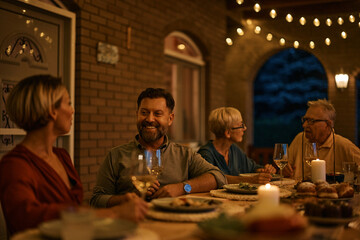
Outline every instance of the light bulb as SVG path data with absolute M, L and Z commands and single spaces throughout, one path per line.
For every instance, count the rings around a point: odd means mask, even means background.
M 240 28 L 237 28 L 237 33 L 239 36 L 243 36 L 244 34 L 244 30 L 243 32 L 242 28 L 238 27 Z
M 245 0 L 236 0 L 237 4 L 241 5 L 244 1 Z
M 325 43 L 328 47 L 331 43 L 331 40 L 328 38 L 325 39 Z
M 226 38 L 226 42 L 229 46 L 233 45 L 233 42 L 231 38 Z
M 272 41 L 273 37 L 274 36 L 270 33 L 269 32 L 266 36 L 266 38 L 268 41 Z
M 261 30 L 261 27 L 260 26 L 256 26 L 254 30 L 255 34 L 260 34 Z
M 306 19 L 303 17 L 302 16 L 299 20 L 299 21 L 301 25 L 305 25 L 306 23 Z
M 355 21 L 355 17 L 352 15 L 349 16 L 349 21 L 352 23 L 356 22 Z
M 337 20 L 337 22 L 340 26 L 341 25 L 345 22 L 344 21 L 340 16 Z
M 260 4 L 258 3 L 257 2 L 254 6 L 254 11 L 256 12 L 260 12 L 261 8 Z
M 315 18 L 313 21 L 314 26 L 319 27 L 320 26 L 320 22 L 318 18 Z
M 344 39 L 348 38 L 347 37 L 347 35 L 345 31 L 341 32 L 341 37 Z
M 282 38 L 279 40 L 279 44 L 282 46 L 284 46 L 286 42 L 284 38 Z
M 294 48 L 298 48 L 299 46 L 299 42 L 298 41 L 294 41 Z
M 291 14 L 289 12 L 286 16 L 286 21 L 290 22 L 289 23 L 293 21 L 293 18 Z
M 274 18 L 272 19 L 276 18 L 277 14 L 275 9 L 272 9 L 269 14 L 271 18 Z
M 315 43 L 312 41 L 310 41 L 309 46 L 312 50 L 313 49 L 315 48 Z
M 326 24 L 327 26 L 331 26 L 332 24 L 332 20 L 329 18 L 326 19 Z

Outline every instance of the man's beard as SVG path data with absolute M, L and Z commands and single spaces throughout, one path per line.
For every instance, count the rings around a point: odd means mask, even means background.
M 144 122 L 138 123 L 137 126 L 139 133 L 140 137 L 147 143 L 151 143 L 156 141 L 163 137 L 167 132 L 167 129 L 164 127 L 158 124 L 154 123 L 149 123 L 145 121 Z M 156 131 L 154 132 L 150 132 L 146 130 L 147 125 L 148 126 L 152 126 L 156 128 Z

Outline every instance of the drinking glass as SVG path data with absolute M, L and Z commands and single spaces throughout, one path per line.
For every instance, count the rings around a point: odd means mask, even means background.
M 282 181 L 283 177 L 282 172 L 283 168 L 288 164 L 288 154 L 287 149 L 288 151 L 288 145 L 283 143 L 276 143 L 275 145 L 273 159 L 277 166 L 279 167 L 280 171 L 280 184 L 282 187 Z
M 317 152 L 316 143 L 306 143 L 304 147 L 304 158 L 306 163 L 311 167 L 311 162 L 316 159 L 318 158 Z
M 130 166 L 130 177 L 132 182 L 135 187 L 140 193 L 142 198 L 145 199 L 147 190 L 156 179 L 156 176 L 155 176 L 151 174 L 151 170 L 147 163 L 147 162 L 142 154 L 139 154 L 135 163 L 131 168 Z
M 157 179 L 161 174 L 163 170 L 163 166 L 162 162 L 161 153 L 160 149 L 155 150 L 157 151 L 153 151 L 147 150 L 145 151 L 145 155 L 148 167 L 150 168 L 151 172 L 151 174 L 155 176 L 156 178 Z

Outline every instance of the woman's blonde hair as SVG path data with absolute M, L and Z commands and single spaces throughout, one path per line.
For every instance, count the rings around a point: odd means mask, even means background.
M 50 75 L 35 75 L 24 79 L 17 83 L 17 84 L 11 91 L 7 99 L 6 106 L 6 110 L 11 120 L 19 127 L 27 131 L 35 130 L 44 126 L 48 123 L 50 111 L 54 108 L 60 107 L 63 95 L 66 90 L 60 78 L 57 78 Z
M 242 117 L 240 111 L 235 108 L 231 107 L 222 107 L 215 109 L 210 113 L 209 120 L 209 127 L 211 132 L 214 133 L 217 138 L 225 136 L 225 131 L 231 129 L 234 123 L 238 122 L 242 120 Z

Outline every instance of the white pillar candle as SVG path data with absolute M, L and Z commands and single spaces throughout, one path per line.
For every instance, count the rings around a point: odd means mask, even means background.
M 259 186 L 258 191 L 259 204 L 263 204 L 275 206 L 273 205 L 279 205 L 280 193 L 278 186 L 267 184 L 265 185 Z
M 320 180 L 325 181 L 326 179 L 326 164 L 324 160 L 322 160 L 316 159 L 311 162 L 311 168 L 312 178 L 312 182 L 315 183 L 315 182 Z

